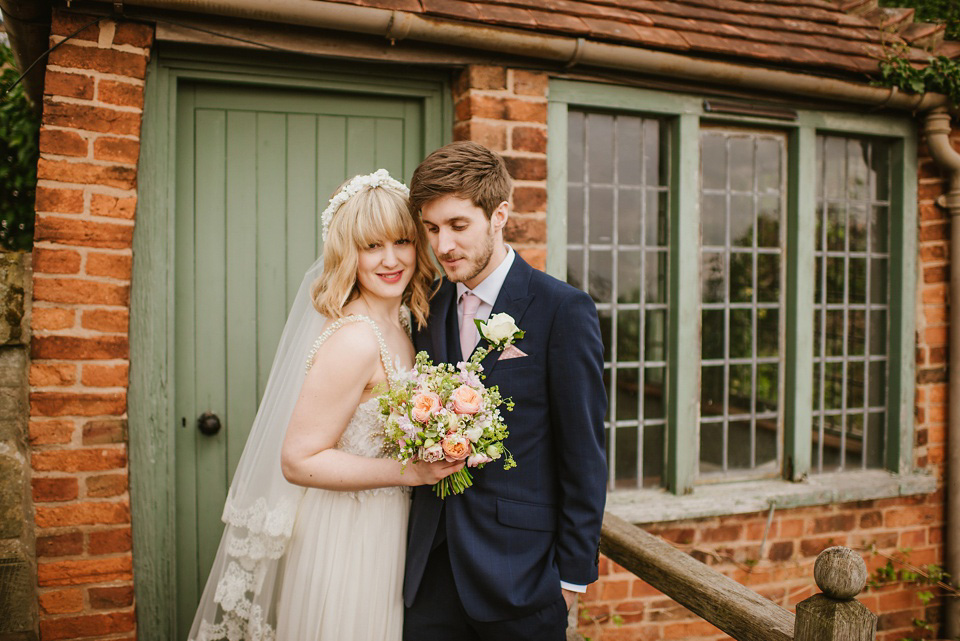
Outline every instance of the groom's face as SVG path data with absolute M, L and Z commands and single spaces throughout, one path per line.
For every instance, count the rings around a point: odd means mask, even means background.
M 429 202 L 422 207 L 421 216 L 430 244 L 448 279 L 453 282 L 463 282 L 471 288 L 483 280 L 490 269 L 490 261 L 497 243 L 502 243 L 502 231 L 507 215 L 507 203 L 502 203 L 488 220 L 482 209 L 469 200 L 447 195 Z

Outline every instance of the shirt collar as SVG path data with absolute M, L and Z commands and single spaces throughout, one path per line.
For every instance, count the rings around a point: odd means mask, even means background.
M 458 304 L 465 291 L 470 291 L 475 295 L 479 297 L 483 303 L 493 306 L 505 281 L 507 275 L 514 262 L 515 256 L 514 250 L 507 244 L 507 254 L 498 267 L 492 272 L 480 283 L 472 291 L 462 282 L 456 283 Z

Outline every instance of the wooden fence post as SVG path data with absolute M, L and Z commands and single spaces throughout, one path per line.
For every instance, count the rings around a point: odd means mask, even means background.
M 794 634 L 794 641 L 874 641 L 876 634 L 877 616 L 855 598 L 864 587 L 867 576 L 866 566 L 859 554 L 846 547 L 836 546 L 824 550 L 817 558 L 814 569 L 814 579 L 823 593 L 812 596 L 797 605 Z

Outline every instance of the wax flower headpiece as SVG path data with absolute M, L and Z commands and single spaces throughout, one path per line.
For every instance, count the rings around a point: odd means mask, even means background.
M 386 169 L 381 168 L 370 174 L 356 176 L 342 189 L 331 198 L 328 205 L 321 215 L 322 233 L 322 239 L 326 242 L 330 223 L 335 212 L 348 200 L 366 188 L 392 187 L 409 197 L 409 188 L 404 184 L 391 177 Z

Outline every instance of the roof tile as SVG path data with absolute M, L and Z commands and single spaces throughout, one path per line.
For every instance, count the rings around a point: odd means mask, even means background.
M 532 28 L 536 28 L 537 23 L 527 9 L 503 5 L 491 4 L 484 4 L 476 3 L 475 6 L 480 14 L 480 19 L 489 22 L 514 26 L 518 26 Z
M 429 13 L 458 18 L 463 18 L 473 20 L 479 20 L 480 14 L 474 3 L 463 0 L 421 0 L 421 4 L 425 12 Z
M 530 9 L 528 11 L 540 27 L 546 30 L 580 34 L 588 32 L 589 28 L 583 20 L 579 17 L 566 14 Z

